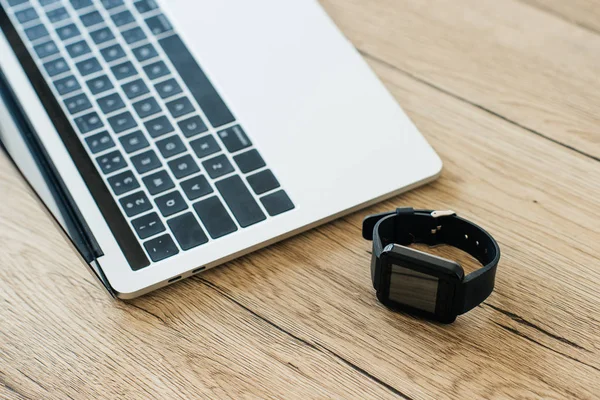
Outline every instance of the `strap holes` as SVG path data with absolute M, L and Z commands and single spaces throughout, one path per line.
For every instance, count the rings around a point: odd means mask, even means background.
M 468 239 L 469 238 L 467 234 L 464 235 L 464 236 L 467 241 Z
M 479 241 L 476 241 L 476 245 L 479 246 Z

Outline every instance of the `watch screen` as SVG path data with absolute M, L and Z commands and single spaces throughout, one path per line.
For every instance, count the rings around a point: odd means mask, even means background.
M 389 293 L 389 300 L 412 307 L 416 309 L 432 313 L 435 312 L 439 279 L 433 276 L 429 275 L 398 265 L 392 265 L 391 270 Z

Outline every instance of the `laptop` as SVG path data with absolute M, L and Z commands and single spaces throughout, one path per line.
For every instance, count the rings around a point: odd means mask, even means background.
M 194 0 L 0 0 L 0 137 L 4 148 L 103 285 L 116 297 L 130 299 L 188 277 L 361 208 L 433 180 L 441 171 L 440 159 L 351 44 L 346 40 L 315 0 Z

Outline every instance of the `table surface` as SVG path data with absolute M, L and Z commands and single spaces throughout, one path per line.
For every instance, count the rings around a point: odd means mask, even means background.
M 438 181 L 131 302 L 114 301 L 98 285 L 3 152 L 0 156 L 0 398 L 242 398 L 508 398 L 599 398 L 600 385 L 600 2 L 596 0 L 322 0 L 323 6 L 372 67 L 446 163 Z M 362 217 L 401 205 L 440 209 L 452 209 L 486 227 L 496 237 L 503 251 L 494 293 L 483 304 L 447 327 L 387 311 L 374 297 L 369 274 L 370 244 L 360 238 Z

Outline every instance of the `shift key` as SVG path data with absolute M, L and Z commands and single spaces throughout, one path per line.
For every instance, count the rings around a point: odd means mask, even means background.
M 240 177 L 236 175 L 217 182 L 216 186 L 241 227 L 247 227 L 261 221 L 267 219 L 261 209 Z

